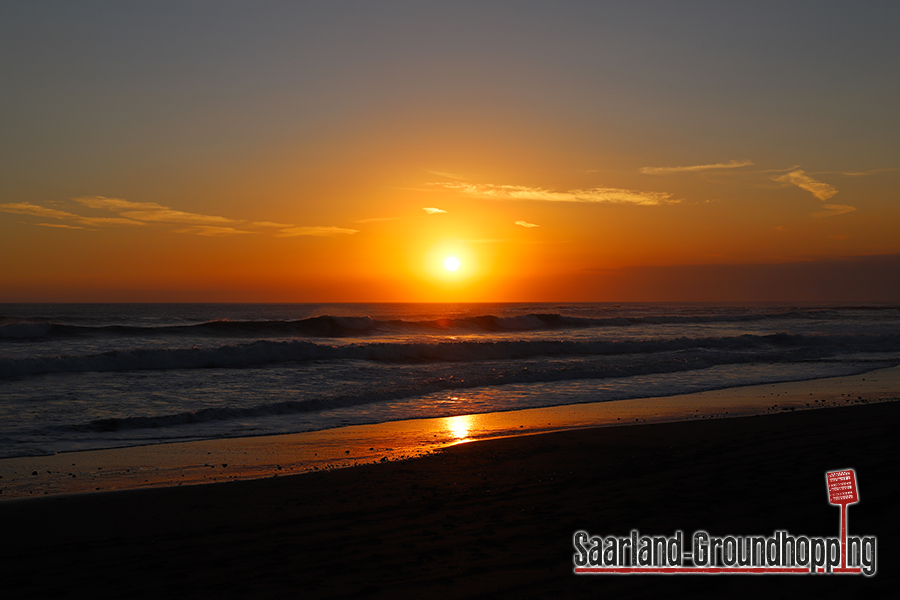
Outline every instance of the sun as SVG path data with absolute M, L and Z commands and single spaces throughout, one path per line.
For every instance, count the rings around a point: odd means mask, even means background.
M 422 257 L 425 269 L 423 273 L 432 283 L 437 285 L 442 289 L 442 293 L 457 292 L 463 289 L 477 284 L 479 280 L 479 259 L 464 243 L 451 241 L 437 244 Z

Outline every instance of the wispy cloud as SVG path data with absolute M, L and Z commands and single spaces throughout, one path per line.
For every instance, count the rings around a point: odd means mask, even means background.
M 838 190 L 829 184 L 814 179 L 807 175 L 805 171 L 799 169 L 795 169 L 783 175 L 771 178 L 775 181 L 794 185 L 813 194 L 818 199 L 824 202 L 837 194 Z M 831 217 L 855 211 L 856 207 L 847 205 L 829 204 L 823 205 L 824 210 L 816 212 L 812 214 L 812 218 L 824 218 Z
M 48 218 L 65 219 L 78 219 L 78 215 L 67 212 L 32 204 L 28 202 L 22 202 L 20 203 L 10 203 L 0 204 L 0 211 L 16 214 L 24 214 Z
M 307 236 L 324 237 L 342 235 L 350 235 L 358 233 L 358 230 L 345 228 L 326 226 L 308 226 L 304 227 L 292 227 L 284 229 L 279 232 L 279 237 L 290 237 Z
M 72 199 L 91 208 L 112 210 L 120 213 L 123 217 L 146 222 L 162 222 L 188 224 L 210 224 L 235 223 L 235 220 L 219 216 L 198 214 L 176 210 L 153 202 L 136 202 L 115 198 L 108 198 L 100 196 L 91 196 Z
M 844 205 L 827 204 L 823 206 L 825 210 L 813 214 L 813 218 L 822 218 L 835 216 L 855 211 L 856 207 Z
M 236 229 L 231 227 L 199 225 L 190 227 L 173 230 L 177 233 L 185 233 L 211 237 L 219 237 L 229 235 L 255 233 L 250 231 Z
M 428 214 L 438 214 L 445 213 L 448 211 L 433 207 L 424 207 L 423 210 Z
M 880 173 L 896 171 L 898 168 L 883 168 L 879 169 L 872 169 L 865 171 L 825 171 L 812 173 L 815 175 L 826 174 L 838 174 L 847 177 L 861 177 L 874 175 Z
M 51 218 L 76 222 L 83 225 L 93 226 L 112 225 L 142 225 L 145 223 L 133 219 L 113 217 L 92 217 L 84 216 L 69 212 L 37 205 L 27 202 L 11 203 L 0 204 L 0 211 L 15 214 L 23 214 L 47 218 Z
M 292 227 L 294 224 L 281 223 L 266 221 L 257 221 L 250 224 L 254 226 L 264 227 L 281 228 L 285 228 Z
M 539 225 L 527 222 L 523 220 L 515 221 L 515 225 L 518 225 L 527 228 L 534 228 L 539 227 Z
M 557 192 L 534 187 L 508 185 L 474 184 L 459 182 L 451 183 L 433 183 L 429 185 L 442 187 L 480 198 L 502 200 L 523 200 L 553 202 L 592 203 L 628 203 L 642 205 L 656 205 L 677 202 L 671 199 L 671 194 L 660 192 L 649 192 L 612 188 L 595 188 L 587 190 L 572 190 L 564 192 Z
M 275 234 L 280 237 L 311 236 L 328 236 L 359 233 L 354 229 L 322 226 L 304 227 L 291 224 L 266 221 L 249 222 L 220 216 L 181 211 L 153 202 L 136 202 L 123 199 L 98 196 L 87 196 L 70 199 L 75 202 L 73 210 L 82 209 L 113 211 L 117 216 L 106 217 L 90 216 L 38 205 L 27 202 L 0 204 L 0 212 L 28 215 L 43 218 L 49 218 L 92 227 L 123 225 L 156 225 L 165 224 L 186 226 L 171 231 L 176 232 L 211 237 L 256 233 L 252 228 L 274 228 L 280 230 Z M 38 225 L 62 228 L 80 228 L 74 225 L 38 223 Z
M 58 223 L 37 223 L 38 226 L 56 228 L 67 229 L 84 230 L 88 228 L 79 226 L 75 226 L 66 224 Z
M 644 167 L 640 169 L 640 173 L 657 175 L 686 172 L 694 172 L 718 169 L 728 169 L 739 168 L 753 165 L 754 163 L 749 160 L 733 160 L 727 163 L 722 163 L 688 166 L 666 167 Z
M 838 193 L 838 190 L 829 184 L 815 180 L 808 176 L 803 170 L 797 169 L 778 177 L 774 177 L 773 180 L 779 182 L 793 184 L 811 193 L 820 200 L 824 201 L 829 199 Z

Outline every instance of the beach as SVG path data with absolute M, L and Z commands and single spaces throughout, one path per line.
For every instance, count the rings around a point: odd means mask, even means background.
M 780 411 L 754 416 L 577 429 L 456 444 L 423 457 L 246 481 L 53 496 L 0 502 L 0 525 L 4 534 L 1 574 L 5 598 L 58 597 L 110 598 L 121 597 L 271 598 L 320 597 L 549 597 L 582 594 L 634 597 L 660 592 L 739 596 L 814 594 L 821 597 L 887 594 L 897 586 L 894 565 L 899 530 L 893 507 L 899 492 L 895 466 L 900 405 L 884 396 L 874 403 L 858 385 L 856 398 L 843 397 L 843 407 Z M 808 536 L 839 536 L 839 508 L 828 503 L 825 472 L 852 468 L 856 471 L 860 501 L 848 508 L 850 535 L 878 536 L 876 575 L 574 575 L 572 535 L 579 529 L 598 535 L 686 535 L 702 529 L 713 535 L 772 535 L 777 529 Z M 786 389 L 768 385 L 770 396 L 784 393 Z
M 2 149 L 0 207 L 0 600 L 582 598 L 895 598 L 898 594 L 900 399 L 900 72 L 900 2 L 849 3 L 615 2 L 64 2 L 0 2 Z

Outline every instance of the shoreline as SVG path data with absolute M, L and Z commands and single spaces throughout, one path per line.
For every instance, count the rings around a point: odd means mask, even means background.
M 121 597 L 276 598 L 566 597 L 577 594 L 641 597 L 662 592 L 758 599 L 759 595 L 833 597 L 887 597 L 897 590 L 896 545 L 900 530 L 894 509 L 900 486 L 896 473 L 896 434 L 900 419 L 900 401 L 742 417 L 569 430 L 457 445 L 417 460 L 388 462 L 326 472 L 207 485 L 54 496 L 0 503 L 0 523 L 5 543 L 0 552 L 0 573 L 5 597 L 117 598 Z M 836 536 L 840 530 L 839 508 L 828 503 L 825 471 L 855 468 L 860 501 L 849 508 L 849 534 L 877 536 L 877 573 L 872 577 L 840 575 L 758 576 L 576 576 L 573 572 L 573 533 L 581 529 L 597 535 L 670 535 L 705 530 L 714 535 L 769 535 L 783 529 L 794 535 Z
M 421 457 L 461 443 L 577 429 L 716 419 L 889 401 L 900 399 L 900 366 L 857 375 L 730 388 L 681 395 L 411 420 L 352 426 L 304 433 L 157 444 L 98 450 L 75 451 L 49 455 L 0 459 L 0 502 L 48 495 L 89 493 L 141 488 L 166 487 L 269 478 Z

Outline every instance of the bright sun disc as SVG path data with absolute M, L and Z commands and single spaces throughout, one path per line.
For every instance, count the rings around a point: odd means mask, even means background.
M 444 262 L 444 266 L 447 270 L 451 271 L 455 271 L 459 268 L 460 264 L 459 260 L 455 257 L 448 257 Z

